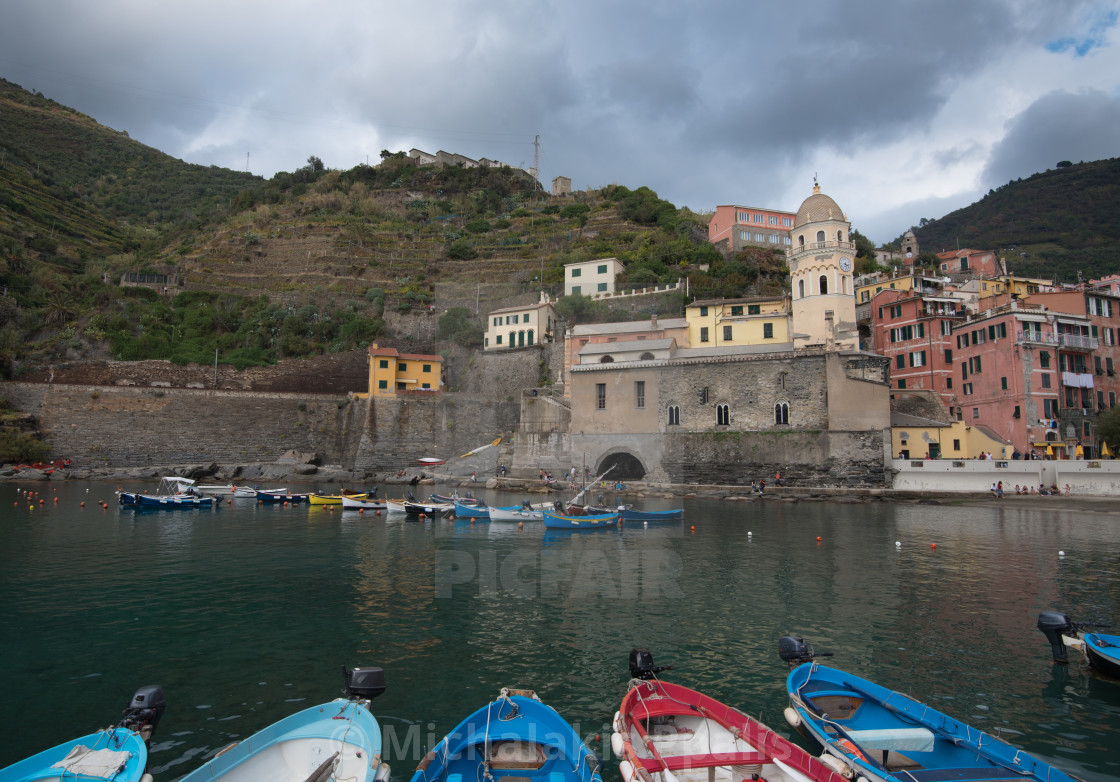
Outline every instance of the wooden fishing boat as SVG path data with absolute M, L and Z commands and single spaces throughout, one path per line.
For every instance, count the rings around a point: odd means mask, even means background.
M 367 495 L 349 495 L 341 497 L 340 502 L 344 510 L 379 510 L 384 511 L 387 507 L 386 501 L 372 498 Z
M 233 489 L 232 496 L 236 498 L 241 498 L 256 499 L 258 490 L 257 488 L 244 486 L 238 486 Z M 272 491 L 287 492 L 286 488 L 272 490 Z
M 204 495 L 209 495 L 232 494 L 235 488 L 234 484 L 227 484 L 223 485 L 195 485 L 193 489 Z
M 683 509 L 678 509 L 655 511 L 650 511 L 636 510 L 627 506 L 621 509 L 621 514 L 624 522 L 646 522 L 650 523 L 659 522 L 671 522 L 683 519 Z
M 456 500 L 454 504 L 454 514 L 457 519 L 484 521 L 489 521 L 491 507 L 476 500 L 473 504 L 466 504 L 461 500 Z
M 402 499 L 397 500 L 391 499 L 385 499 L 385 509 L 387 513 L 406 514 L 405 504 L 406 500 Z
M 656 675 L 667 668 L 652 665 L 654 660 L 647 650 L 633 649 L 630 656 L 631 684 L 615 718 L 611 744 L 614 754 L 621 759 L 619 765 L 623 782 L 740 782 L 754 779 L 769 782 L 844 782 L 844 778 L 817 758 L 746 714 L 692 689 L 658 679 Z
M 349 497 L 355 499 L 364 499 L 376 493 L 376 489 L 372 492 L 361 492 L 343 489 L 337 494 L 325 494 L 317 492 L 310 493 L 308 499 L 309 504 L 314 505 L 342 505 L 344 497 Z
M 332 779 L 353 782 L 383 782 L 389 778 L 389 766 L 381 761 L 381 729 L 369 709 L 370 699 L 384 692 L 384 677 L 381 668 L 355 668 L 346 670 L 346 696 L 303 710 L 281 720 L 242 741 L 219 751 L 215 757 L 194 771 L 180 778 L 179 782 L 212 782 L 219 779 L 228 782 L 327 782 Z
M 619 513 L 595 515 L 575 516 L 568 516 L 548 511 L 544 511 L 542 516 L 546 529 L 557 530 L 572 530 L 576 531 L 583 530 L 606 529 L 615 527 L 622 521 Z
M 454 504 L 444 503 L 423 503 L 406 500 L 403 504 L 405 512 L 409 515 L 430 517 L 435 516 L 443 516 L 450 515 L 454 510 Z
M 816 663 L 813 650 L 799 637 L 785 636 L 779 643 L 779 654 L 790 664 L 801 663 L 790 672 L 786 684 L 791 706 L 785 710 L 785 720 L 823 748 L 822 759 L 847 776 L 864 778 L 870 782 L 945 782 L 963 780 L 1031 780 L 1053 782 L 1071 782 L 1072 777 L 998 738 L 957 720 L 925 704 L 850 673 Z
M 410 782 L 463 782 L 481 780 L 488 782 L 601 782 L 599 759 L 584 743 L 571 725 L 553 709 L 541 702 L 533 691 L 503 688 L 496 700 L 471 714 L 436 745 L 421 761 Z
M 116 782 L 150 782 L 152 777 L 146 773 L 148 757 L 148 744 L 166 705 L 162 688 L 152 685 L 136 690 L 120 724 L 66 742 L 41 752 L 0 770 L 0 782 L 30 782 L 34 780 L 112 780 Z
M 258 502 L 269 503 L 279 503 L 294 504 L 308 502 L 309 497 L 309 493 L 291 493 L 284 490 L 257 490 L 256 494 Z
M 499 507 L 492 507 L 490 510 L 490 521 L 493 523 L 538 522 L 542 521 L 544 511 L 534 509 L 530 506 L 523 505 L 511 508 Z
M 1065 614 L 1053 611 L 1041 612 L 1038 618 L 1038 626 L 1051 643 L 1054 662 L 1068 663 L 1067 646 L 1076 649 L 1082 653 L 1091 668 L 1111 678 L 1120 679 L 1120 635 L 1102 634 L 1088 628 L 1109 627 L 1098 623 L 1074 622 Z

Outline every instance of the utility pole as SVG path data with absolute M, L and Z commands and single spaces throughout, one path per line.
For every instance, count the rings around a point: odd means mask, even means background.
M 539 134 L 536 134 L 534 141 L 534 165 L 532 171 L 533 177 L 539 179 Z
M 246 154 L 246 173 L 249 173 L 250 169 L 249 168 L 249 162 L 250 154 L 248 151 Z

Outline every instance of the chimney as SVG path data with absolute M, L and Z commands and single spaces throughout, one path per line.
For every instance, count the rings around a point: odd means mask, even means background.
M 658 322 L 656 313 L 651 313 L 651 329 L 656 330 L 658 327 Z

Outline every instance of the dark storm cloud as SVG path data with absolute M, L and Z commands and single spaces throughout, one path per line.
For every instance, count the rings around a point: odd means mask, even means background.
M 868 221 L 907 202 L 930 203 L 976 187 L 985 164 L 998 177 L 1030 175 L 1014 168 L 1092 157 L 1116 128 L 1109 107 L 1118 87 L 1115 33 L 1117 2 L 1026 0 L 856 0 L 799 4 L 721 0 L 701 3 L 569 0 L 472 0 L 402 3 L 341 0 L 319 5 L 310 0 L 161 2 L 54 0 L 0 5 L 0 75 L 48 95 L 169 154 L 198 163 L 245 167 L 266 175 L 300 166 L 313 153 L 335 168 L 376 160 L 380 149 L 440 149 L 531 166 L 534 136 L 541 134 L 541 180 L 570 175 L 576 188 L 607 184 L 648 185 L 676 204 L 706 210 L 721 202 L 795 209 L 818 171 L 832 196 L 846 188 L 844 208 Z M 1007 124 L 1008 140 L 998 141 L 1010 116 L 1059 85 L 1058 68 L 1073 94 L 1092 86 L 1106 97 L 1076 107 L 1081 146 L 1070 140 L 1056 157 L 1020 119 Z M 1041 118 L 1054 138 L 1062 131 Z
M 1006 135 L 993 150 L 981 180 L 985 187 L 995 187 L 1017 178 L 1053 168 L 1057 162 L 1067 160 L 1074 162 L 1102 159 L 1117 155 L 1120 136 L 1120 98 L 1095 90 L 1078 93 L 1059 91 L 1046 94 L 1009 122 Z

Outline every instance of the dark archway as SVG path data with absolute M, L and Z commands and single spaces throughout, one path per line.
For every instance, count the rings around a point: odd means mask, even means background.
M 602 457 L 598 466 L 597 474 L 601 474 L 614 464 L 614 467 L 606 477 L 606 480 L 613 481 L 641 480 L 644 476 L 646 471 L 641 462 L 634 456 L 626 452 L 619 452 Z

